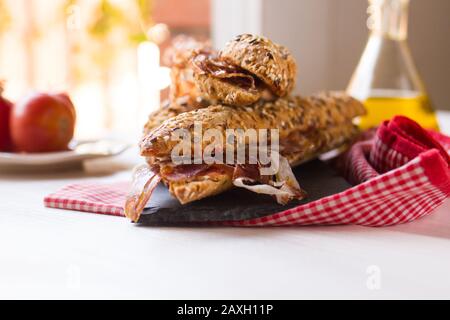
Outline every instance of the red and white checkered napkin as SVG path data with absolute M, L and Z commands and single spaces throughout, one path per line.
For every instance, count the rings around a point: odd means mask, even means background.
M 374 227 L 389 226 L 409 222 L 429 214 L 450 196 L 450 158 L 448 154 L 450 150 L 450 138 L 435 132 L 427 132 L 412 120 L 399 116 L 381 126 L 374 136 L 355 144 L 340 160 L 348 179 L 357 186 L 343 192 L 279 213 L 260 218 L 249 220 L 221 222 L 221 225 L 245 227 L 354 224 Z M 69 186 L 45 198 L 45 205 L 48 207 L 84 211 L 102 214 L 123 215 L 122 205 L 125 201 L 129 184 L 124 183 L 106 185 L 86 184 Z

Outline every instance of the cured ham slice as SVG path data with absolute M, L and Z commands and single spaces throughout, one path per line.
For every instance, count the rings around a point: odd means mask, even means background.
M 256 90 L 256 83 L 255 78 L 246 71 L 238 67 L 231 64 L 224 60 L 219 58 L 214 55 L 210 54 L 201 53 L 194 57 L 192 62 L 195 68 L 201 73 L 210 75 L 216 78 L 228 81 L 241 87 L 242 88 L 250 90 Z
M 211 165 L 203 164 L 195 165 L 197 164 L 174 166 L 169 164 L 167 165 L 162 165 L 159 173 L 164 180 L 172 182 L 178 182 L 182 181 L 186 182 L 194 180 L 199 177 L 206 176 L 222 175 L 227 174 L 232 176 L 234 171 L 234 167 L 232 166 L 217 164 Z
M 147 165 L 143 165 L 136 168 L 133 174 L 132 187 L 125 204 L 125 214 L 128 218 L 134 222 L 138 221 L 140 216 L 145 208 L 146 205 L 150 199 L 153 192 L 162 179 L 158 172 Z

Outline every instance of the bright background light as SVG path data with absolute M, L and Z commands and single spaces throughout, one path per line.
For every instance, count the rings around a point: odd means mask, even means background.
M 160 90 L 166 89 L 170 82 L 168 70 L 160 66 L 160 49 L 156 43 L 149 41 L 148 34 L 159 43 L 165 42 L 170 35 L 168 26 L 162 23 L 153 23 L 151 16 L 145 24 L 139 20 L 141 12 L 137 11 L 136 0 L 109 0 L 114 7 L 110 10 L 108 19 L 104 19 L 100 0 L 55 1 L 51 0 L 0 0 L 0 8 L 7 8 L 9 20 L 4 32 L 0 32 L 0 79 L 6 80 L 5 96 L 15 101 L 30 91 L 67 91 L 73 99 L 77 109 L 77 138 L 92 139 L 103 135 L 110 131 L 127 134 L 139 134 L 150 112 L 156 110 L 160 104 Z

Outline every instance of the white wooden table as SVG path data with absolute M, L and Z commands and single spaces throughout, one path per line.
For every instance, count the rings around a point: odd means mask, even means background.
M 116 158 L 106 165 L 102 162 L 89 162 L 85 173 L 34 176 L 0 175 L 0 298 L 74 298 L 229 299 L 371 298 L 450 298 L 450 200 L 431 216 L 407 225 L 381 229 L 358 227 L 311 227 L 280 229 L 145 228 L 132 225 L 122 218 L 48 209 L 43 207 L 42 200 L 45 195 L 69 183 L 87 181 L 91 179 L 107 181 L 128 179 L 131 167 L 138 159 L 131 150 L 127 155 Z M 450 134 L 450 117 L 444 114 L 444 130 Z

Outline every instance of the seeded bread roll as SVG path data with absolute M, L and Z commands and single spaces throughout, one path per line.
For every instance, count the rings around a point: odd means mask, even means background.
M 193 137 L 195 123 L 200 123 L 204 131 L 212 128 L 220 130 L 225 134 L 226 129 L 279 129 L 280 141 L 289 138 L 293 135 L 300 135 L 317 130 L 324 130 L 331 127 L 351 123 L 354 118 L 365 114 L 365 109 L 361 102 L 343 93 L 334 92 L 320 94 L 306 98 L 300 97 L 291 97 L 281 98 L 273 102 L 260 102 L 249 107 L 234 107 L 219 105 L 184 113 L 166 121 L 159 127 L 145 135 L 141 143 L 141 155 L 148 157 L 168 158 L 173 148 L 180 142 L 171 138 L 172 133 L 178 129 L 188 129 Z M 204 142 L 203 148 L 209 144 L 206 140 Z M 297 141 L 293 139 L 293 145 Z
M 283 46 L 279 45 L 264 37 L 250 34 L 244 34 L 238 36 L 227 44 L 220 54 L 222 58 L 243 69 L 254 75 L 265 83 L 271 90 L 275 94 L 281 97 L 290 93 L 295 85 L 297 70 L 296 62 L 288 49 Z

